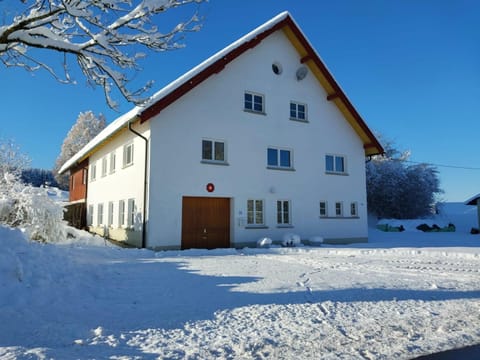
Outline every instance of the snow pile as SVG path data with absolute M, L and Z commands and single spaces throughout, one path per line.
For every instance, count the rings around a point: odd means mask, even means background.
M 372 229 L 372 243 L 352 246 L 337 246 L 249 249 L 226 249 L 152 252 L 148 250 L 119 248 L 81 231 L 68 229 L 78 242 L 47 244 L 29 241 L 24 232 L 0 226 L 0 358 L 64 359 L 69 358 L 142 358 L 201 359 L 210 358 L 307 359 L 408 358 L 480 342 L 480 237 L 456 233 L 387 233 Z M 416 244 L 411 247 L 394 247 L 397 243 Z
M 299 246 L 301 243 L 301 239 L 299 235 L 291 233 L 287 233 L 283 235 L 282 240 L 282 246 L 287 247 L 292 247 Z

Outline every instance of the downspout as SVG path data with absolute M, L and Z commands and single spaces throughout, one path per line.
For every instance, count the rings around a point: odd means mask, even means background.
M 147 138 L 133 129 L 132 128 L 132 123 L 130 120 L 128 123 L 128 129 L 133 133 L 145 141 L 145 155 L 144 174 L 144 178 L 143 201 L 143 214 L 142 218 L 143 222 L 142 227 L 142 248 L 146 248 L 146 219 L 147 197 L 147 180 L 148 152 L 148 148 L 149 142 Z

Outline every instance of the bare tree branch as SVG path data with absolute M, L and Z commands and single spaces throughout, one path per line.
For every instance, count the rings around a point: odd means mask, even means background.
M 115 86 L 128 101 L 138 104 L 145 102 L 142 96 L 151 86 L 149 82 L 141 88 L 133 91 L 126 88 L 129 82 L 128 71 L 139 71 L 138 60 L 146 55 L 137 50 L 142 47 L 153 51 L 167 51 L 182 48 L 180 42 L 184 33 L 199 30 L 199 20 L 195 12 L 187 21 L 178 23 L 174 28 L 162 33 L 154 23 L 154 18 L 170 9 L 194 3 L 200 3 L 208 0 L 20 0 L 25 11 L 12 18 L 10 23 L 0 27 L 0 63 L 7 67 L 15 66 L 24 68 L 28 71 L 43 69 L 47 71 L 58 81 L 73 83 L 66 60 L 68 54 L 74 56 L 89 84 L 102 87 L 109 107 L 115 108 L 116 104 L 111 97 L 111 91 Z M 57 51 L 65 54 L 63 68 L 64 76 L 59 76 L 54 68 L 30 55 L 33 48 Z

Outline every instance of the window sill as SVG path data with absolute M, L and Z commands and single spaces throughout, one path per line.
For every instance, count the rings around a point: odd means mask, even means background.
M 278 225 L 275 227 L 280 228 L 294 228 L 294 226 L 292 225 Z
M 134 165 L 133 161 L 132 163 L 127 164 L 123 165 L 122 169 L 123 168 L 124 169 L 130 167 Z
M 201 163 L 204 164 L 214 165 L 229 166 L 229 163 L 224 161 L 207 160 L 201 160 Z
M 249 225 L 244 227 L 246 228 L 244 229 L 267 229 L 270 227 L 263 225 Z
M 245 109 L 244 107 L 244 112 L 255 114 L 262 115 L 266 116 L 267 114 L 265 112 L 261 111 L 257 111 L 249 109 Z
M 291 118 L 288 118 L 292 121 L 294 121 L 304 123 L 308 123 L 310 122 L 306 119 L 302 119 L 289 117 Z
M 334 217 L 328 216 L 319 216 L 320 219 L 358 219 L 361 217 L 357 216 L 332 216 Z
M 296 171 L 295 168 L 289 167 L 270 166 L 265 167 L 270 170 L 274 170 L 289 171 Z
M 349 176 L 349 174 L 345 172 L 341 172 L 329 171 L 325 171 L 325 174 L 328 175 L 334 175 L 345 176 Z

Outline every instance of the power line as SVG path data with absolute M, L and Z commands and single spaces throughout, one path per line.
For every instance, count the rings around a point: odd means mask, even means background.
M 423 164 L 436 167 L 440 167 L 451 168 L 469 170 L 480 170 L 480 168 L 478 167 L 472 167 L 460 166 L 452 165 L 438 164 L 422 162 L 419 162 L 407 160 L 402 160 L 409 163 L 418 164 Z

